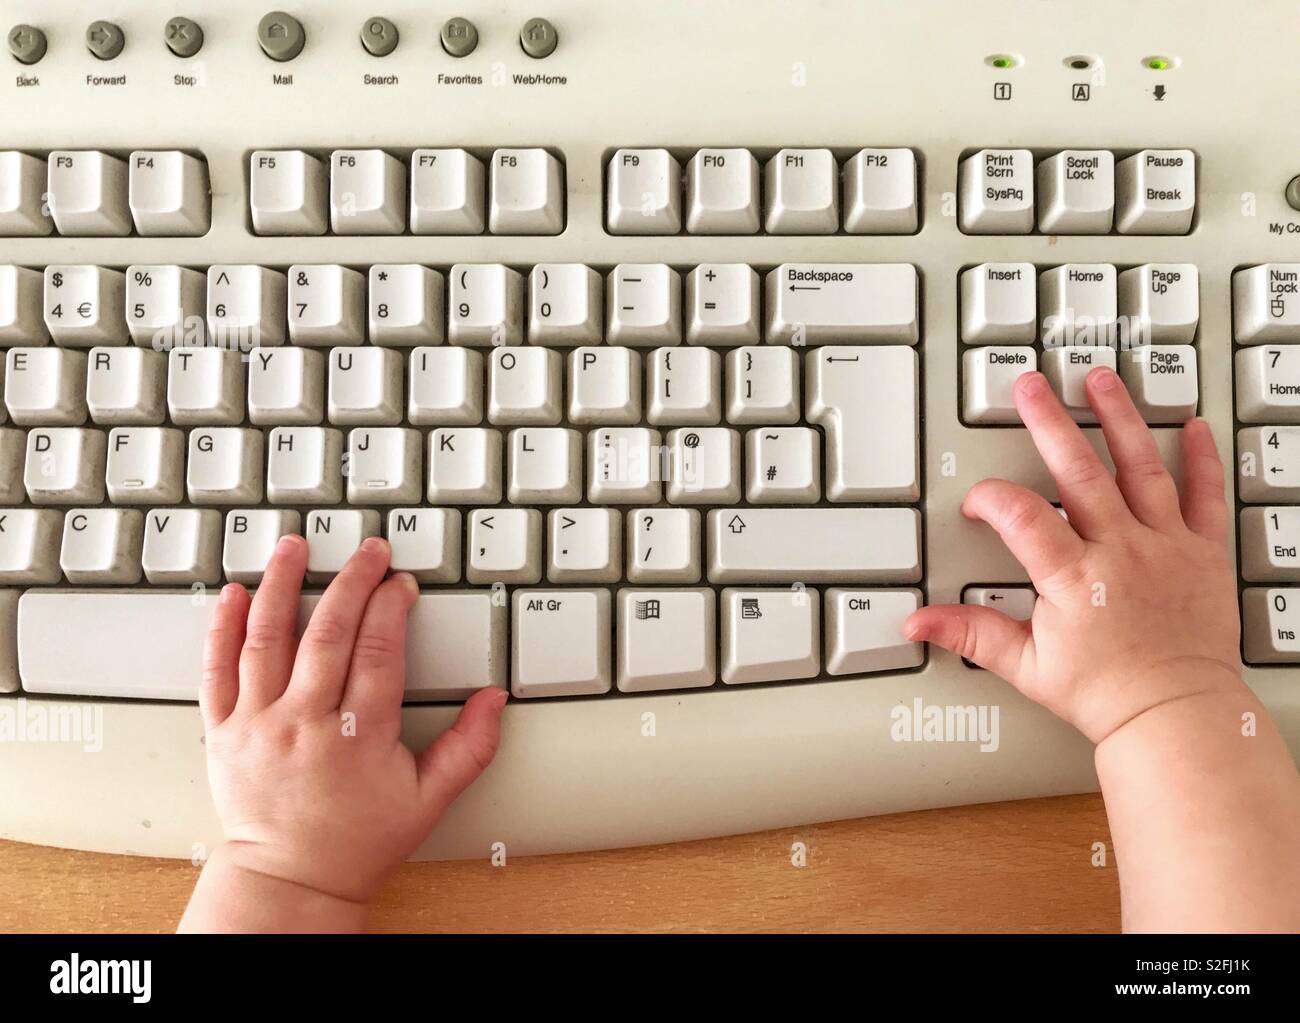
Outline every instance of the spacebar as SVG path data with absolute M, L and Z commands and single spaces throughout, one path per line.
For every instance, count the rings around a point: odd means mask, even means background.
M 912 508 L 738 508 L 710 510 L 708 517 L 708 578 L 711 583 L 816 582 L 918 582 L 921 577 L 919 512 Z
M 26 692 L 183 701 L 196 701 L 201 677 L 204 640 L 216 599 L 216 591 L 204 598 L 187 591 L 37 589 L 26 592 L 19 600 L 17 631 L 19 674 Z M 486 685 L 504 686 L 507 674 L 506 607 L 487 590 L 422 593 L 408 620 L 406 701 L 462 700 Z M 303 629 L 320 595 L 303 594 L 298 629 Z

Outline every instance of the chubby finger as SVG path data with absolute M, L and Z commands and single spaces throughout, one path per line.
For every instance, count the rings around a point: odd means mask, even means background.
M 295 657 L 299 600 L 307 558 L 307 541 L 295 534 L 285 534 L 278 542 L 251 602 L 240 664 L 240 704 L 254 710 L 263 708 L 281 696 L 289 682 Z
M 977 605 L 936 605 L 919 609 L 906 619 L 902 627 L 903 635 L 910 641 L 932 643 L 1000 676 L 1014 685 L 1031 672 L 1034 653 L 1031 623 L 1012 619 L 1000 611 Z
M 400 723 L 400 710 L 405 683 L 405 654 L 408 613 L 418 597 L 418 586 L 413 576 L 405 572 L 396 574 L 382 583 L 370 597 L 360 624 L 352 654 L 350 669 L 342 700 L 342 707 L 380 726 L 395 729 Z
M 1034 372 L 1023 374 L 1017 379 L 1013 389 L 1017 409 L 1049 471 L 1056 483 L 1061 502 L 1078 533 L 1085 538 L 1092 539 L 1122 523 L 1132 521 L 1132 516 L 1111 474 L 1077 425 L 1061 404 L 1043 374 Z
M 1204 419 L 1194 418 L 1185 423 L 1181 436 L 1181 447 L 1183 471 L 1183 487 L 1181 503 L 1183 519 L 1189 528 L 1208 539 L 1222 542 L 1226 539 L 1229 517 L 1225 496 L 1224 470 L 1210 427 Z
M 378 537 L 371 537 L 363 541 L 328 586 L 312 613 L 299 645 L 287 696 L 308 713 L 321 713 L 339 707 L 346 681 L 359 628 L 370 598 L 384 578 L 390 559 L 390 548 L 386 541 Z
M 1138 411 L 1120 377 L 1109 366 L 1092 369 L 1085 379 L 1085 389 L 1102 429 L 1116 472 L 1115 480 L 1129 508 L 1138 520 L 1155 529 L 1169 529 L 1182 524 L 1177 488 L 1163 461 L 1150 429 Z
M 428 746 L 419 756 L 419 781 L 430 815 L 430 827 L 454 800 L 486 769 L 495 755 L 500 737 L 500 716 L 508 697 L 505 690 L 493 687 L 475 693 L 467 702 L 453 724 Z
M 1002 479 L 985 479 L 969 490 L 960 508 L 965 516 L 985 522 L 995 530 L 1013 556 L 1018 560 L 1039 592 L 1048 594 L 1068 582 L 1074 568 L 1080 564 L 1086 552 L 1086 544 L 1059 512 L 1040 495 Z
M 207 729 L 215 728 L 228 718 L 235 708 L 239 692 L 239 666 L 250 602 L 248 592 L 240 584 L 228 584 L 220 593 L 205 640 L 203 670 L 199 694 L 199 705 Z

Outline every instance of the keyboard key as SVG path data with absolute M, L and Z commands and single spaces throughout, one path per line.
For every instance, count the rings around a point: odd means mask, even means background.
M 967 423 L 979 425 L 1021 423 L 1013 398 L 1013 384 L 1020 374 L 1037 370 L 1037 352 L 1031 347 L 997 347 L 989 346 L 970 349 L 963 355 L 963 418 Z
M 281 536 L 301 533 L 301 517 L 298 511 L 286 509 L 240 509 L 228 512 L 226 516 L 222 557 L 222 569 L 227 581 L 255 587 L 260 582 L 266 566 Z
M 1116 211 L 1115 228 L 1121 234 L 1158 235 L 1187 234 L 1191 228 L 1196 202 L 1195 158 L 1191 150 L 1144 150 L 1119 162 L 1116 170 Z
M 1114 155 L 1106 150 L 1065 150 L 1042 161 L 1037 167 L 1038 231 L 1047 234 L 1073 235 L 1110 233 L 1114 217 L 1115 198 Z
M 94 265 L 58 265 L 46 267 L 44 275 L 44 320 L 50 336 L 57 344 L 68 347 L 89 348 L 99 345 L 119 345 L 127 343 L 127 335 L 124 316 L 124 276 L 121 272 Z
M 635 583 L 691 584 L 700 582 L 702 577 L 700 549 L 700 511 L 688 508 L 655 508 L 632 511 L 627 517 L 628 581 Z
M 533 584 L 540 582 L 542 573 L 542 520 L 540 512 L 533 508 L 503 508 L 499 509 L 477 509 L 469 517 L 466 581 L 479 584 Z
M 820 672 L 820 595 L 816 589 L 727 589 L 722 590 L 722 681 L 729 685 L 813 678 Z
M 920 514 L 913 508 L 725 508 L 708 511 L 709 562 L 708 579 L 713 583 L 838 582 L 889 582 L 914 583 L 920 580 Z
M 620 149 L 611 157 L 607 173 L 607 228 L 611 234 L 644 235 L 673 235 L 681 231 L 681 169 L 677 160 L 665 149 Z
M 365 279 L 358 271 L 335 265 L 294 265 L 289 267 L 287 302 L 289 340 L 294 344 L 312 346 L 361 345 L 365 336 Z
M 259 504 L 263 497 L 263 474 L 264 436 L 260 430 L 236 427 L 207 427 L 191 431 L 189 436 L 186 483 L 189 502 L 201 505 L 226 505 Z
M 1244 422 L 1253 423 L 1273 422 L 1284 423 L 1300 423 L 1300 346 L 1285 345 L 1253 346 L 1238 351 L 1235 356 L 1235 374 L 1238 417 Z
M 334 348 L 329 357 L 328 416 L 330 422 L 345 425 L 396 426 L 401 422 L 404 402 L 402 356 L 397 350 L 367 346 L 356 348 Z
M 106 435 L 102 431 L 67 427 L 46 427 L 28 432 L 24 479 L 29 500 L 36 505 L 96 505 L 105 502 Z
M 1240 514 L 1242 578 L 1251 581 L 1300 581 L 1300 507 L 1292 506 L 1245 507 Z
M 551 349 L 523 347 L 516 349 L 493 349 L 489 360 L 488 395 L 488 421 L 496 425 L 524 425 L 545 426 L 558 424 L 562 417 L 561 388 L 563 365 L 561 354 Z
M 1034 266 L 1030 263 L 985 263 L 964 271 L 960 278 L 961 302 L 961 339 L 968 344 L 1032 344 L 1037 336 L 1037 279 Z
M 1199 274 L 1195 264 L 1146 264 L 1121 272 L 1118 277 L 1119 309 L 1122 324 L 1126 325 L 1130 344 L 1190 344 L 1194 338 L 1199 320 Z
M 574 424 L 631 425 L 641 420 L 641 355 L 634 350 L 619 346 L 602 346 L 576 348 L 569 356 L 569 398 L 568 417 Z
M 642 347 L 681 344 L 681 285 L 679 273 L 664 264 L 620 264 L 611 271 L 607 279 L 607 340 L 609 344 Z
M 641 692 L 713 686 L 717 679 L 715 640 L 715 592 L 710 589 L 639 589 L 623 588 L 618 591 L 618 625 L 617 688 L 623 692 Z
M 380 534 L 380 516 L 378 511 L 371 509 L 330 509 L 310 511 L 306 516 L 304 533 L 308 547 L 306 574 L 307 580 L 314 583 L 327 583 L 336 575 L 365 539 Z
M 959 172 L 959 228 L 965 234 L 1029 234 L 1033 231 L 1035 220 L 1034 168 L 1032 153 L 1026 149 L 984 149 L 961 160 Z
M 482 347 L 522 344 L 523 338 L 523 279 L 520 273 L 501 264 L 456 264 L 450 270 L 450 286 L 448 339 L 452 344 Z
M 51 152 L 48 157 L 48 206 L 59 233 L 66 236 L 125 236 L 132 232 L 132 222 L 128 201 L 128 172 L 126 163 L 119 158 L 94 150 L 75 151 L 62 150 Z
M 125 276 L 125 317 L 131 341 L 138 346 L 163 351 L 184 345 L 193 347 L 203 345 L 207 337 L 205 317 L 206 307 L 206 281 L 202 272 L 174 265 L 133 265 L 128 267 Z
M 734 345 L 757 344 L 760 340 L 760 294 L 758 274 L 749 265 L 733 264 L 702 264 L 691 271 L 686 280 L 687 325 L 686 340 L 691 345 Z
M 531 235 L 555 235 L 563 231 L 565 223 L 565 183 L 563 166 L 558 159 L 544 149 L 497 149 L 491 157 L 489 229 L 492 234 Z
M 768 343 L 803 344 L 852 344 L 865 342 L 916 344 L 919 339 L 918 279 L 915 267 L 910 264 L 874 264 L 852 263 L 794 264 L 786 263 L 769 272 L 766 279 L 767 313 L 766 339 Z
M 109 502 L 121 505 L 165 505 L 178 503 L 184 498 L 184 470 L 185 436 L 179 429 L 152 427 L 118 427 L 109 432 L 105 479 Z
M 1265 504 L 1275 502 L 1300 503 L 1300 426 L 1260 426 L 1240 429 L 1237 434 L 1238 452 L 1238 495 L 1243 502 Z
M 349 431 L 346 463 L 347 497 L 349 504 L 405 505 L 418 503 L 422 488 L 422 440 L 419 431 L 401 427 L 365 427 Z M 443 465 L 438 476 L 447 477 L 455 466 L 453 458 L 451 466 Z M 434 471 L 430 470 L 430 495 L 433 491 Z M 431 496 L 431 503 L 444 503 Z M 431 433 L 431 448 L 434 443 Z
M 50 234 L 55 226 L 45 201 L 48 184 L 47 164 L 44 159 L 17 151 L 0 151 L 0 237 L 41 236 Z
M 343 235 L 391 235 L 404 233 L 406 225 L 406 167 L 399 159 L 379 149 L 359 149 L 355 150 L 335 150 L 330 159 L 330 225 L 333 233 Z
M 1300 263 L 1272 263 L 1246 268 L 1232 274 L 1234 339 L 1241 344 L 1258 344 L 1300 341 Z
M 799 234 L 806 235 L 833 234 L 839 229 L 839 175 L 834 155 L 827 149 L 782 149 L 769 159 L 765 168 L 766 213 L 765 230 L 771 234 Z
M 805 368 L 807 419 L 823 428 L 826 436 L 826 464 L 827 498 L 832 502 L 916 501 L 920 496 L 918 356 L 915 350 L 905 346 L 830 347 L 807 353 Z
M 207 278 L 207 318 L 209 335 L 215 344 L 230 350 L 247 351 L 260 346 L 277 346 L 284 343 L 286 335 L 287 297 L 287 281 L 284 273 L 257 265 L 214 265 L 209 268 Z
M 548 513 L 548 536 L 547 581 L 553 583 L 617 583 L 622 576 L 622 525 L 620 512 L 616 508 L 555 508 Z
M 903 640 L 901 628 L 907 617 L 921 606 L 922 598 L 919 590 L 869 590 L 830 588 L 825 591 L 825 667 L 828 675 L 846 675 L 905 669 L 920 666 L 925 658 L 923 644 Z
M 687 168 L 687 232 L 693 234 L 756 234 L 760 228 L 759 171 L 757 161 L 747 149 L 701 149 L 691 159 Z
M 67 581 L 74 585 L 129 585 L 139 582 L 142 574 L 141 555 L 143 528 L 143 512 L 133 509 L 111 508 L 80 508 L 69 510 L 65 517 L 60 556 L 60 566 Z
M 391 548 L 391 570 L 409 572 L 421 583 L 455 583 L 461 580 L 461 512 L 456 508 L 393 508 L 388 514 L 386 535 Z
M 562 346 L 600 344 L 604 325 L 603 306 L 603 284 L 600 274 L 584 264 L 539 264 L 533 267 L 529 279 L 530 311 L 528 321 L 528 339 L 530 344 Z
M 328 227 L 329 171 L 323 160 L 299 150 L 273 151 L 262 150 L 253 152 L 250 157 L 250 211 L 254 232 L 259 235 L 298 236 L 323 235 Z
M 667 435 L 668 471 L 666 498 L 671 504 L 735 504 L 740 501 L 742 488 L 741 469 L 741 440 L 739 432 L 722 427 L 703 428 L 691 427 L 673 430 Z
M 268 438 L 266 496 L 269 503 L 276 505 L 337 504 L 343 500 L 343 433 L 337 430 L 317 427 L 279 427 L 270 431 Z M 416 488 L 420 484 L 417 471 Z
M 77 426 L 85 422 L 87 415 L 85 389 L 87 353 L 54 348 L 30 349 L 9 349 L 6 355 L 5 404 L 9 418 L 17 425 Z
M 1037 592 L 1030 586 L 968 586 L 962 590 L 962 604 L 987 607 L 996 610 L 1018 621 L 1026 621 L 1032 619 L 1037 600 Z
M 410 226 L 414 235 L 469 235 L 482 233 L 485 225 L 485 172 L 482 162 L 462 149 L 416 149 L 411 156 Z
M 594 504 L 633 504 L 654 503 L 660 500 L 662 479 L 661 460 L 661 436 L 659 431 L 642 428 L 599 428 L 588 433 L 588 500 Z
M 507 500 L 513 504 L 568 504 L 581 500 L 583 489 L 582 458 L 582 436 L 578 431 L 555 428 L 522 428 L 510 431 L 509 438 Z
M 1147 345 L 1120 353 L 1120 374 L 1137 408 L 1147 422 L 1155 424 L 1181 424 L 1196 414 L 1199 396 L 1196 350 L 1190 345 Z
M 685 425 L 714 426 L 721 420 L 721 358 L 718 352 L 702 348 L 660 348 L 651 353 L 648 358 L 647 397 L 647 420 L 653 425 Z
M 1086 377 L 1095 368 L 1104 366 L 1114 370 L 1118 368 L 1116 351 L 1108 347 L 1084 346 L 1072 346 L 1064 348 L 1051 348 L 1043 351 L 1041 368 L 1061 402 L 1078 423 L 1096 423 L 1096 417 L 1092 410 L 1085 388 Z M 1126 356 L 1133 353 L 1125 352 Z
M 43 318 L 43 274 L 37 271 L 9 264 L 0 265 L 0 347 L 44 345 L 50 337 Z
M 604 589 L 520 589 L 513 592 L 513 644 L 511 692 L 518 698 L 590 695 L 608 692 L 611 687 L 611 600 L 609 591 Z
M 1066 264 L 1041 272 L 1038 282 L 1038 304 L 1041 323 L 1041 335 L 1045 348 L 1069 345 L 1094 346 L 1116 346 L 1119 342 L 1116 269 L 1112 264 Z
M 846 162 L 844 168 L 844 230 L 850 234 L 913 234 L 918 229 L 917 178 L 916 158 L 912 150 L 903 148 L 884 149 L 864 148 Z
M 247 408 L 250 422 L 257 425 L 314 425 L 323 421 L 325 409 L 326 354 L 320 351 L 295 347 L 260 349 L 249 354 L 248 362 L 248 389 Z
M 215 509 L 169 508 L 151 510 L 146 514 L 141 558 L 144 575 L 151 584 L 161 586 L 204 584 L 215 585 L 220 581 L 222 569 L 221 562 L 222 534 L 221 513 Z
M 370 342 L 376 345 L 398 347 L 441 344 L 445 337 L 444 280 L 442 273 L 418 264 L 375 264 L 369 269 L 367 326 Z
M 483 419 L 484 368 L 482 353 L 468 349 L 452 347 L 444 348 L 423 347 L 412 350 L 409 361 L 408 419 L 412 425 L 476 425 Z
M 41 508 L 15 508 L 0 511 L 0 583 L 7 585 L 50 585 L 60 581 L 62 573 L 59 560 L 64 516 L 63 510 Z M 49 638 L 61 635 L 68 626 L 68 620 L 62 620 L 40 638 L 42 645 L 47 647 L 79 645 L 52 643 Z
M 207 233 L 211 222 L 211 213 L 207 163 L 203 160 L 177 150 L 164 151 L 137 151 L 130 154 L 128 192 L 131 215 L 138 233 L 147 236 L 199 236 Z
M 428 436 L 429 470 L 427 497 L 430 504 L 496 504 L 502 498 L 502 439 L 500 431 L 470 428 L 442 428 L 431 431 Z
M 1242 591 L 1243 645 L 1245 660 L 1249 663 L 1300 663 L 1300 588 L 1248 588 Z
M 799 420 L 801 404 L 799 356 L 793 349 L 756 346 L 737 349 L 727 352 L 727 420 L 734 424 L 793 424 Z
M 237 425 L 244 419 L 245 403 L 243 360 L 240 351 L 214 348 L 173 349 L 168 355 L 168 410 L 173 421 L 182 425 Z
M 766 427 L 749 431 L 746 437 L 746 462 L 748 469 L 745 500 L 753 504 L 815 504 L 821 499 L 821 436 L 816 430 L 799 427 L 783 428 Z
M 130 348 L 94 348 L 89 354 L 85 392 L 87 408 L 92 419 L 100 425 L 132 425 L 155 426 L 161 424 L 166 414 L 165 390 L 168 356 L 162 352 Z

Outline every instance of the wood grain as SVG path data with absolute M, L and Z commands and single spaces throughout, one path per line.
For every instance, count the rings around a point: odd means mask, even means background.
M 591 853 L 514 859 L 501 868 L 485 862 L 407 863 L 387 882 L 375 905 L 370 927 L 381 932 L 862 931 L 1113 931 L 1119 928 L 1118 884 L 1101 797 L 1085 795 L 878 817 L 682 844 Z M 186 862 L 87 853 L 0 842 L 0 929 L 10 932 L 148 932 L 173 930 L 193 886 L 197 869 Z M 1107 843 L 1107 866 L 1092 867 L 1093 842 Z M 807 866 L 791 865 L 792 843 L 807 846 Z

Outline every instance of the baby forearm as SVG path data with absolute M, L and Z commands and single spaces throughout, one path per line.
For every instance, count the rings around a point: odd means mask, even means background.
M 1300 778 L 1284 742 L 1261 703 L 1244 687 L 1236 692 L 1208 692 L 1158 705 L 1120 728 L 1097 747 L 1096 760 L 1120 873 L 1124 928 L 1129 931 L 1300 931 Z
M 205 865 L 188 906 L 178 928 L 179 932 L 274 932 L 349 933 L 364 930 L 367 906 L 256 871 L 238 862 L 228 846 L 219 846 Z

